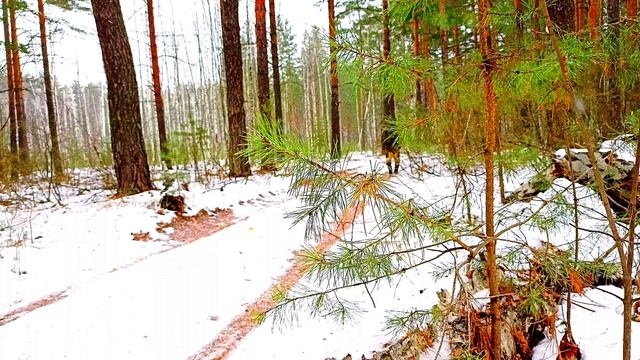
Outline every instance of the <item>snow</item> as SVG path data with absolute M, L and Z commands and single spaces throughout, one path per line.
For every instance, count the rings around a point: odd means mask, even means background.
M 295 250 L 315 244 L 317 238 L 305 238 L 305 222 L 293 226 L 288 214 L 302 204 L 288 193 L 290 177 L 257 174 L 246 180 L 213 180 L 206 184 L 190 183 L 187 190 L 175 182 L 168 193 L 184 195 L 191 215 L 201 209 L 232 208 L 235 222 L 225 229 L 191 243 L 179 243 L 156 231 L 157 223 L 170 221 L 174 214 L 157 212 L 162 192 L 153 191 L 121 199 L 111 200 L 111 192 L 86 185 L 63 189 L 59 203 L 46 201 L 41 194 L 43 186 L 24 187 L 20 192 L 29 200 L 0 210 L 0 261 L 0 325 L 2 316 L 62 290 L 66 296 L 0 326 L 0 359 L 186 359 L 198 353 L 273 285 L 276 279 L 292 267 Z M 436 292 L 442 289 L 452 291 L 453 277 L 434 278 L 438 263 L 413 268 L 400 276 L 365 289 L 361 287 L 340 290 L 337 295 L 359 304 L 361 311 L 352 321 L 342 324 L 299 311 L 295 323 L 287 327 L 267 322 L 250 332 L 229 355 L 228 359 L 316 359 L 369 356 L 394 338 L 382 329 L 389 312 L 431 308 L 439 302 Z M 621 301 L 594 288 L 573 299 L 591 311 L 573 306 L 574 336 L 587 359 L 610 358 L 621 351 Z M 433 204 L 432 212 L 451 209 L 457 180 L 437 157 L 424 156 L 421 160 L 430 171 L 419 176 L 403 167 L 400 174 L 390 179 L 391 186 L 403 197 Z M 504 217 L 497 229 L 504 228 L 531 214 L 548 199 L 560 196 L 573 203 L 568 180 L 557 179 L 551 189 L 529 203 L 502 206 L 496 202 L 496 211 Z M 502 236 L 520 239 L 536 249 L 549 242 L 564 250 L 571 245 L 574 234 L 569 219 L 550 233 L 523 227 L 508 232 Z M 590 189 L 578 185 L 578 199 L 583 215 L 579 224 L 586 229 L 606 229 L 598 196 Z M 484 182 L 481 169 L 469 179 L 468 188 L 473 189 L 471 215 L 475 220 L 484 218 L 483 200 Z M 581 231 L 585 251 L 579 256 L 590 261 L 611 247 L 611 240 Z M 386 170 L 382 161 L 371 153 L 352 154 L 346 168 L 353 171 Z M 371 238 L 373 215 L 367 209 L 345 236 L 345 242 Z M 556 355 L 552 336 L 535 348 L 535 359 L 553 359 Z M 507 192 L 531 175 L 530 168 L 507 177 Z M 474 304 L 479 307 L 487 306 L 488 293 L 485 289 L 474 294 Z M 456 223 L 467 216 L 463 205 L 457 203 L 452 220 Z M 132 241 L 132 233 L 149 232 L 152 241 Z M 435 345 L 422 359 L 435 359 L 440 338 Z M 438 359 L 449 357 L 446 337 Z M 89 170 L 73 174 L 80 178 L 95 176 Z M 634 324 L 634 343 L 640 343 L 638 324 Z M 606 290 L 620 295 L 622 290 L 606 286 Z M 551 206 L 544 216 L 556 216 Z M 0 194 L 0 200 L 8 200 L 9 194 Z M 443 262 L 458 260 L 448 255 Z M 500 251 L 508 251 L 508 246 L 502 243 Z M 558 310 L 559 325 L 564 311 Z M 307 278 L 300 284 L 311 284 Z
M 631 163 L 635 162 L 635 135 L 631 134 L 624 134 L 610 140 L 606 140 L 601 143 L 599 150 L 599 152 L 605 154 L 610 152 L 616 155 L 617 158 Z M 555 153 L 555 158 L 564 158 L 566 155 L 566 149 L 558 149 Z M 575 154 L 586 154 L 588 149 L 579 148 L 573 148 L 569 151 Z
M 622 297 L 623 293 L 621 289 L 611 286 L 603 286 L 597 289 L 587 289 L 584 295 L 573 294 L 572 299 L 574 303 L 572 307 L 572 333 L 576 342 L 580 348 L 583 355 L 582 360 L 613 359 L 622 359 L 622 301 L 608 293 L 598 290 L 601 289 Z M 557 341 L 547 338 L 534 349 L 533 360 L 555 359 L 557 355 Z M 640 359 L 640 335 L 640 323 L 632 323 L 632 332 L 633 336 L 632 347 L 632 359 Z M 559 315 L 557 339 L 561 339 L 564 334 L 565 328 L 562 324 L 566 310 L 566 302 L 558 309 Z

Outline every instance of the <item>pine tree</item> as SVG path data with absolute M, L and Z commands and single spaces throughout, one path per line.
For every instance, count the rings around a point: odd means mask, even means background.
M 267 46 L 266 23 L 266 13 L 265 0 L 255 0 L 255 23 L 256 45 L 257 73 L 258 99 L 260 114 L 264 120 L 270 120 L 271 116 L 269 108 L 270 95 L 269 84 L 268 55 Z
M 19 158 L 18 151 L 16 110 L 15 103 L 14 78 L 12 62 L 11 37 L 9 11 L 9 0 L 2 0 L 3 14 L 3 20 L 5 53 L 7 72 L 8 102 L 9 107 L 10 143 L 11 167 L 11 180 L 18 180 L 19 172 L 18 162 Z
M 275 114 L 275 120 L 281 128 L 283 117 L 280 72 L 278 48 L 278 33 L 276 17 L 276 11 L 275 0 L 269 0 L 269 22 L 270 34 L 271 48 L 272 70 Z
M 29 143 L 27 135 L 27 122 L 24 95 L 24 89 L 22 69 L 20 57 L 20 45 L 18 39 L 18 35 L 16 21 L 16 14 L 18 3 L 15 1 L 9 1 L 9 13 L 11 29 L 12 60 L 11 64 L 13 68 L 13 85 L 15 106 L 17 129 L 17 141 L 18 145 L 19 171 L 24 174 L 31 173 L 31 168 L 29 162 Z
M 329 28 L 329 42 L 330 48 L 329 52 L 330 62 L 331 92 L 331 153 L 333 157 L 338 157 L 341 152 L 341 137 L 340 114 L 340 107 L 339 92 L 336 44 L 336 36 L 337 34 L 335 20 L 335 11 L 334 0 L 328 0 Z
M 166 127 L 165 122 L 165 116 L 164 103 L 162 95 L 162 90 L 160 76 L 160 69 L 159 65 L 155 23 L 154 9 L 153 0 L 146 0 L 147 4 L 147 9 L 149 32 L 150 48 L 152 71 L 153 87 L 156 115 L 161 157 L 162 161 L 166 164 L 168 168 L 172 167 L 171 161 L 168 158 L 168 144 Z
M 107 80 L 109 114 L 113 160 L 117 181 L 117 191 L 119 196 L 124 196 L 146 191 L 154 188 L 150 175 L 143 138 L 138 88 L 133 59 L 119 0 L 91 0 L 92 7 L 102 53 L 104 68 Z
M 486 174 L 485 199 L 485 235 L 487 240 L 486 251 L 487 275 L 489 284 L 491 325 L 491 344 L 490 355 L 492 359 L 502 359 L 502 346 L 501 342 L 502 334 L 502 324 L 500 304 L 500 294 L 497 263 L 496 246 L 497 240 L 495 231 L 494 206 L 494 154 L 496 150 L 496 143 L 498 127 L 496 97 L 493 80 L 493 73 L 497 64 L 495 59 L 489 20 L 489 14 L 491 10 L 491 0 L 478 0 L 478 21 L 480 29 L 480 47 L 483 60 L 482 73 L 484 81 L 487 112 L 485 163 Z
M 48 124 L 51 144 L 51 156 L 53 175 L 57 178 L 61 177 L 64 173 L 60 151 L 56 114 L 54 104 L 54 97 L 51 78 L 47 42 L 47 36 L 44 0 L 38 0 L 38 10 L 43 67 L 44 84 L 45 88 Z
M 238 1 L 230 0 L 220 0 L 220 8 L 222 24 L 222 36 L 224 51 L 224 61 L 229 131 L 229 143 L 228 152 L 230 176 L 234 177 L 249 176 L 251 173 L 248 156 L 240 153 L 246 149 L 246 129 L 245 120 L 242 55 L 240 39 L 240 31 L 238 15 Z

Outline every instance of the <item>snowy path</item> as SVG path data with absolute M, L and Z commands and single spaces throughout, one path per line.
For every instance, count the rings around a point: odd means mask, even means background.
M 273 280 L 290 266 L 288 261 L 304 239 L 304 230 L 302 226 L 290 228 L 290 221 L 283 221 L 284 214 L 296 207 L 298 202 L 291 200 L 284 203 L 260 208 L 258 213 L 209 237 L 148 258 L 121 271 L 107 273 L 75 286 L 68 290 L 64 298 L 25 315 L 21 318 L 0 327 L 0 359 L 183 359 L 190 356 L 217 335 L 219 331 L 244 309 L 245 305 L 257 299 Z

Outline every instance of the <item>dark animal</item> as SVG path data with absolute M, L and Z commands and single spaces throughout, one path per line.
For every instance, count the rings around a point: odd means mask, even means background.
M 384 125 L 382 131 L 382 147 L 383 151 L 386 156 L 386 164 L 390 175 L 391 174 L 397 174 L 399 169 L 400 163 L 400 148 L 398 144 L 398 139 L 397 134 L 393 128 L 388 123 Z M 392 162 L 394 166 L 392 168 Z

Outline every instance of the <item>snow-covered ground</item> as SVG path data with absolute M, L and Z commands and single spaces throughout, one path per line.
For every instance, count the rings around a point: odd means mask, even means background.
M 111 201 L 109 192 L 93 190 L 78 194 L 70 190 L 64 194 L 61 204 L 34 202 L 32 206 L 10 207 L 0 211 L 0 292 L 0 359 L 118 359 L 186 359 L 194 356 L 267 291 L 276 279 L 291 268 L 295 251 L 318 239 L 305 239 L 305 222 L 292 227 L 292 219 L 285 216 L 301 203 L 287 194 L 290 178 L 257 174 L 248 180 L 216 181 L 206 186 L 191 183 L 188 191 L 176 185 L 173 191 L 184 195 L 192 213 L 202 209 L 229 208 L 233 210 L 234 222 L 218 232 L 188 244 L 179 243 L 156 231 L 157 223 L 169 221 L 173 214 L 158 214 L 159 190 Z M 452 288 L 451 277 L 433 280 L 433 266 L 427 265 L 406 272 L 399 281 L 383 282 L 370 291 L 375 303 L 364 288 L 341 289 L 340 295 L 360 304 L 362 313 L 351 322 L 341 325 L 329 319 L 318 319 L 301 312 L 292 327 L 274 327 L 269 321 L 250 332 L 229 355 L 229 359 L 310 359 L 341 358 L 350 352 L 355 359 L 381 348 L 393 338 L 381 329 L 390 311 L 432 308 L 438 301 L 435 291 Z M 599 290 L 589 290 L 576 299 L 589 310 L 574 307 L 574 335 L 586 359 L 619 358 L 602 356 L 621 352 L 621 301 Z M 405 169 L 391 180 L 394 189 L 405 196 L 433 201 L 441 199 L 440 206 L 449 205 L 453 198 L 442 199 L 454 193 L 456 181 L 434 158 L 425 158 L 431 171 L 419 179 Z M 384 166 L 380 159 L 370 154 L 355 154 L 347 167 L 359 171 Z M 365 212 L 346 235 L 350 241 L 367 238 L 366 227 L 361 223 L 373 221 Z M 58 294 L 59 298 L 32 311 L 21 312 L 12 322 L 3 318 L 52 294 Z M 536 348 L 536 359 L 555 359 L 553 341 L 547 340 Z M 531 231 L 527 241 L 533 246 L 547 240 L 549 235 Z M 579 197 L 597 216 L 598 204 L 588 192 Z M 515 205 L 509 211 L 516 213 L 537 208 L 540 201 Z M 507 189 L 513 189 L 530 174 L 526 172 L 508 179 Z M 150 232 L 151 241 L 132 241 L 132 233 Z M 567 186 L 560 179 L 545 196 L 550 196 Z M 469 184 L 481 193 L 483 180 L 481 174 Z M 565 239 L 571 239 L 572 229 L 565 227 L 555 231 Z M 640 327 L 634 323 L 634 342 L 640 345 Z M 483 208 L 479 205 L 472 208 L 473 215 L 483 219 Z M 593 238 L 597 253 L 609 247 Z M 600 226 L 601 220 L 591 220 L 590 226 Z M 439 356 L 445 359 L 448 352 L 444 349 Z M 636 346 L 634 359 L 640 356 Z

